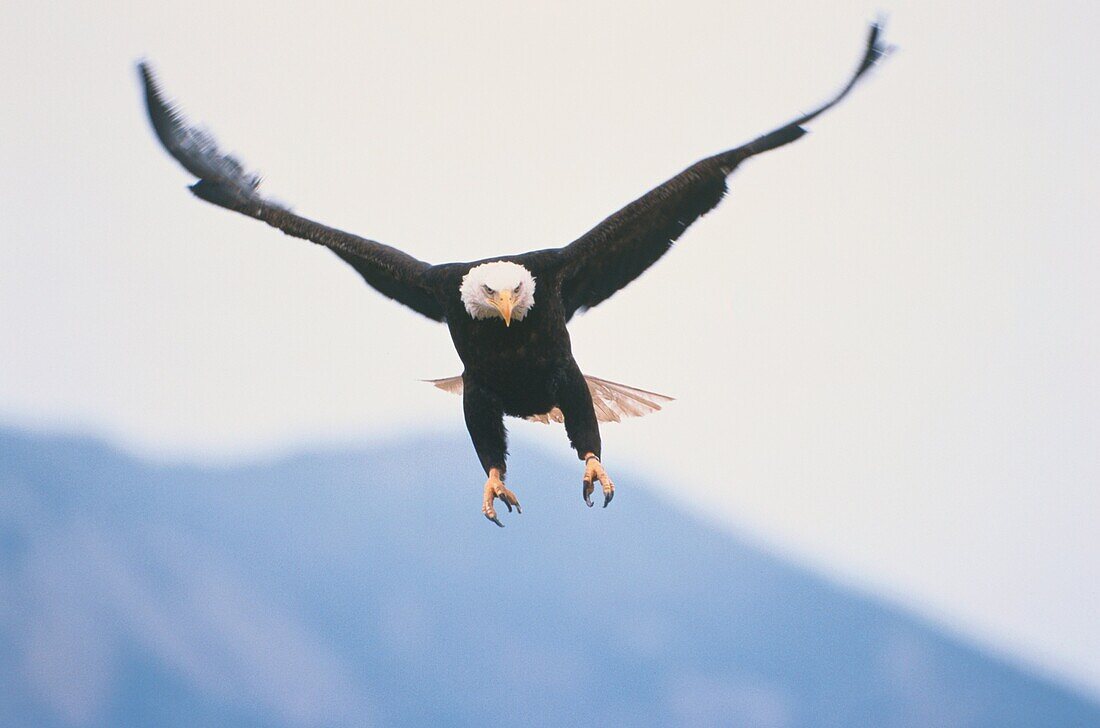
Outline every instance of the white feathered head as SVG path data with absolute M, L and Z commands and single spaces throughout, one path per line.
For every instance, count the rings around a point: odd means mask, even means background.
M 501 317 L 507 327 L 514 320 L 520 322 L 534 305 L 535 280 L 530 271 L 517 263 L 497 261 L 474 266 L 464 277 L 460 286 L 461 299 L 470 316 L 476 319 Z

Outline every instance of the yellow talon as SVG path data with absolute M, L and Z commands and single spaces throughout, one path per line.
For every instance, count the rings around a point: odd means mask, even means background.
M 499 498 L 506 506 L 511 513 L 513 505 L 519 514 L 523 512 L 516 495 L 505 487 L 499 469 L 491 468 L 489 472 L 489 476 L 485 486 L 483 500 L 483 513 L 485 517 L 499 526 L 504 528 L 504 524 L 499 519 L 493 505 L 494 500 Z
M 588 452 L 585 456 L 585 471 L 583 479 L 583 488 L 582 493 L 586 504 L 590 507 L 594 505 L 591 499 L 594 489 L 594 482 L 598 481 L 602 487 L 604 495 L 604 508 L 610 503 L 614 496 L 614 484 L 597 456 Z

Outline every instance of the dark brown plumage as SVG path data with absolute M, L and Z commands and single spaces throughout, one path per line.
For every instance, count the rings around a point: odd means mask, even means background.
M 693 222 L 717 206 L 727 192 L 726 178 L 746 159 L 795 141 L 806 133 L 804 125 L 840 101 L 888 50 L 880 41 L 880 25 L 870 28 L 865 51 L 853 76 L 840 92 L 822 106 L 742 146 L 699 161 L 609 217 L 566 247 L 472 262 L 431 265 L 386 245 L 329 227 L 300 216 L 258 194 L 260 177 L 247 173 L 237 160 L 220 152 L 212 137 L 187 124 L 179 112 L 166 102 L 147 63 L 139 64 L 149 115 L 158 138 L 170 154 L 199 180 L 189 189 L 201 199 L 265 222 L 289 235 L 328 247 L 354 268 L 374 289 L 431 319 L 445 322 L 465 367 L 461 386 L 467 425 L 480 459 L 489 477 L 482 512 L 501 526 L 492 504 L 498 497 L 510 507 L 519 503 L 503 485 L 507 442 L 502 416 L 543 417 L 556 410 L 564 420 L 571 443 L 586 463 L 584 493 L 587 503 L 595 479 L 603 485 L 606 507 L 614 489 L 599 463 L 600 436 L 589 385 L 573 357 L 566 324 L 578 311 L 598 305 L 639 276 L 663 255 Z M 501 318 L 477 316 L 458 291 L 465 277 L 481 264 L 498 260 L 518 264 L 537 281 L 537 302 L 511 323 L 510 291 Z M 487 296 L 500 293 L 485 286 Z

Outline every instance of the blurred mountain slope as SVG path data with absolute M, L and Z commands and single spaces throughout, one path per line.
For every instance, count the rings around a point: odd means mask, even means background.
M 1100 725 L 1100 706 L 1040 677 L 1024 673 L 888 605 L 851 593 L 686 515 L 648 490 L 623 466 L 615 471 L 620 489 L 612 508 L 589 510 L 580 502 L 579 463 L 518 447 L 509 481 L 524 505 L 524 514 L 505 514 L 505 530 L 486 523 L 479 511 L 481 476 L 464 435 L 400 440 L 357 451 L 305 454 L 248 466 L 212 469 L 142 462 L 89 439 L 0 432 L 0 725 L 473 725 L 1042 726 Z

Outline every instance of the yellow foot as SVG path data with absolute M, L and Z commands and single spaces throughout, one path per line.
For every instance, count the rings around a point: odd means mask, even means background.
M 614 496 L 614 485 L 612 481 L 596 455 L 589 453 L 585 455 L 585 471 L 583 479 L 583 488 L 582 493 L 586 504 L 590 507 L 594 506 L 591 496 L 594 491 L 594 481 L 598 481 L 602 487 L 604 495 L 604 508 L 610 503 Z
M 510 513 L 515 506 L 518 513 L 522 513 L 521 507 L 515 494 L 505 487 L 499 470 L 495 468 L 490 468 L 489 477 L 485 485 L 483 503 L 483 513 L 485 517 L 499 526 L 504 528 L 504 524 L 499 519 L 493 505 L 494 499 L 500 499 L 507 507 Z

